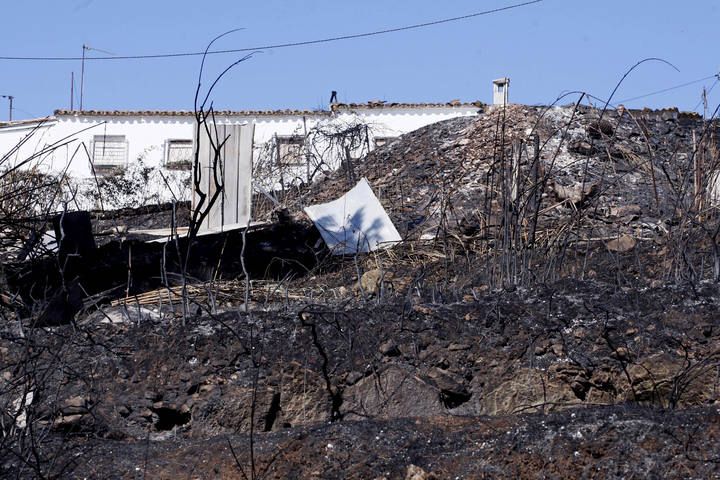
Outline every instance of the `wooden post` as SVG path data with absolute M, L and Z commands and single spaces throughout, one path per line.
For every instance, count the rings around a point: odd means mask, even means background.
M 529 203 L 529 212 L 532 217 L 531 218 L 529 242 L 530 245 L 534 245 L 537 226 L 538 213 L 540 208 L 541 198 L 541 191 L 539 183 L 540 173 L 540 142 L 538 134 L 533 134 L 533 159 L 531 167 L 531 177 L 532 181 L 531 200 Z
M 698 145 L 695 131 L 693 131 L 693 155 L 694 163 L 693 161 L 694 177 L 694 197 L 693 206 L 696 213 L 699 213 L 703 205 L 703 173 L 702 175 L 703 163 L 702 152 L 703 150 L 702 145 Z

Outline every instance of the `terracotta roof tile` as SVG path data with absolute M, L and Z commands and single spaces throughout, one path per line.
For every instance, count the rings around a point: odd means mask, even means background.
M 56 116 L 158 116 L 181 117 L 194 117 L 194 111 L 176 110 L 84 110 L 80 111 L 76 110 L 57 110 L 54 112 Z M 326 115 L 330 113 L 326 111 L 294 110 L 247 110 L 237 111 L 223 110 L 214 112 L 216 116 L 270 116 L 293 115 Z
M 32 125 L 41 125 L 55 120 L 55 118 L 51 116 L 47 117 L 29 119 L 25 119 L 9 121 L 0 121 L 0 128 L 6 128 L 19 126 Z
M 480 101 L 468 102 L 462 102 L 458 100 L 454 100 L 444 103 L 409 103 L 389 102 L 377 100 L 372 100 L 366 103 L 336 103 L 331 105 L 332 111 L 341 110 L 364 109 L 418 108 L 468 108 L 472 107 L 481 108 L 486 105 Z
M 297 116 L 308 115 L 328 115 L 334 112 L 342 110 L 367 109 L 420 108 L 466 108 L 475 107 L 480 108 L 485 105 L 481 102 L 463 103 L 458 100 L 442 103 L 395 103 L 376 100 L 365 103 L 336 103 L 331 105 L 331 110 L 294 110 L 290 109 L 278 110 L 241 110 L 237 111 L 227 110 L 215 111 L 216 116 L 282 116 L 293 115 Z M 57 116 L 155 116 L 182 117 L 194 117 L 194 111 L 171 110 L 82 110 L 84 111 L 59 109 L 54 112 Z

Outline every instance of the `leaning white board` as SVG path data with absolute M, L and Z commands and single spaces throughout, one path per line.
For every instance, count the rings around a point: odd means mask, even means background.
M 372 190 L 366 179 L 362 178 L 357 185 L 340 198 L 331 202 L 307 207 L 304 210 L 314 223 L 321 234 L 323 239 L 334 255 L 362 253 L 389 247 L 402 240 L 394 225 Z
M 250 220 L 251 206 L 252 162 L 254 124 L 250 123 L 229 125 L 210 122 L 207 128 L 202 128 L 197 143 L 200 167 L 200 191 L 208 196 L 201 205 L 199 193 L 193 189 L 193 209 L 206 210 L 211 197 L 216 194 L 217 186 L 215 182 L 216 174 L 221 180 L 222 188 L 201 226 L 199 231 L 225 231 L 227 226 L 238 224 L 247 225 Z M 215 146 L 222 143 L 218 153 Z

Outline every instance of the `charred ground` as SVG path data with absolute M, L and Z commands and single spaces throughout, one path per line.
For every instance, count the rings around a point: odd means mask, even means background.
M 254 269 L 247 279 L 236 270 L 210 269 L 179 296 L 176 284 L 113 298 L 95 296 L 70 323 L 38 329 L 16 304 L 30 300 L 7 295 L 0 357 L 3 407 L 2 473 L 16 477 L 199 478 L 712 478 L 718 475 L 720 336 L 717 237 L 720 226 L 713 198 L 717 157 L 716 123 L 676 112 L 600 111 L 581 106 L 546 109 L 514 106 L 480 116 L 435 124 L 403 137 L 286 200 L 292 219 L 277 223 L 274 235 L 247 244 L 266 252 L 291 224 L 295 244 L 302 244 L 302 262 L 285 243 L 280 258 L 298 267 L 268 275 Z M 338 197 L 359 177 L 366 176 L 406 240 L 390 250 L 339 259 L 316 247 L 317 232 L 296 213 L 303 205 Z M 100 248 L 122 248 L 117 239 Z

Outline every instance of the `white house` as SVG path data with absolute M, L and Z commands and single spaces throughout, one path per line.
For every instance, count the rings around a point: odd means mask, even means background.
M 317 171 L 337 168 L 344 159 L 356 158 L 393 138 L 433 123 L 456 117 L 477 115 L 484 105 L 480 102 L 464 103 L 457 101 L 446 103 L 394 103 L 375 101 L 361 104 L 331 103 L 329 110 L 215 111 L 216 122 L 228 125 L 253 125 L 253 184 L 264 190 L 283 188 L 294 181 L 308 181 Z M 141 159 L 146 167 L 188 172 L 192 161 L 195 123 L 194 113 L 189 111 L 80 111 L 58 110 L 48 118 L 0 123 L 0 168 L 6 168 L 32 158 L 31 165 L 43 173 L 56 174 L 66 173 L 69 178 L 88 179 L 131 167 Z

